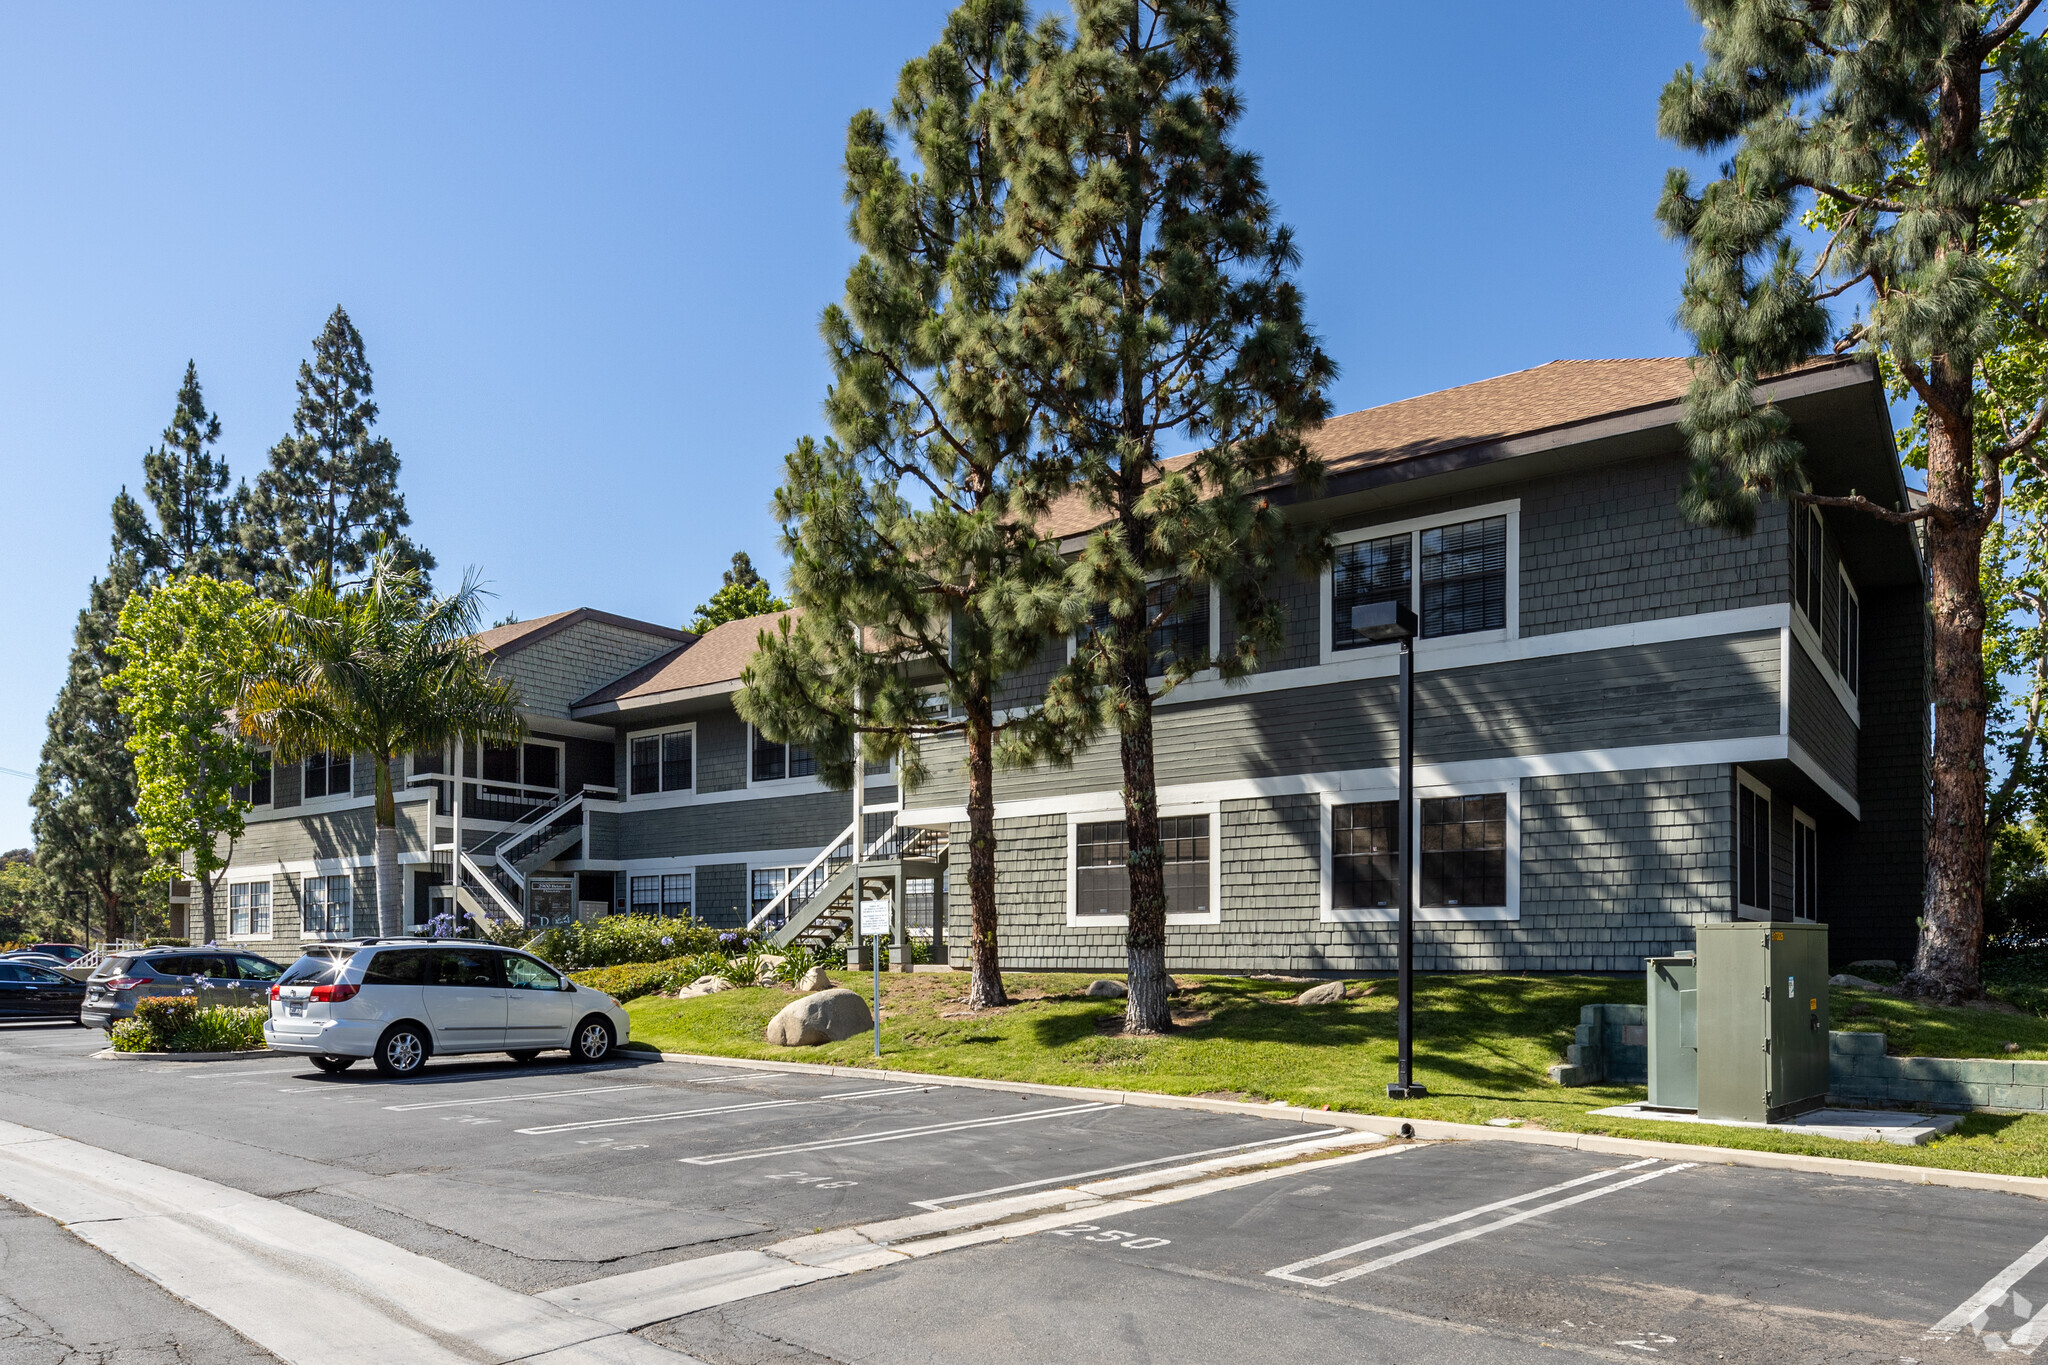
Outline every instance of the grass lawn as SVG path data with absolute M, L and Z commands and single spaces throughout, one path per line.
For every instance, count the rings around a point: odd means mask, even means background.
M 2048 1175 L 2048 1115 L 1975 1114 L 1952 1136 L 1919 1148 L 1827 1141 L 1765 1131 L 1592 1117 L 1588 1110 L 1645 1098 L 1641 1086 L 1561 1088 L 1547 1081 L 1546 1067 L 1561 1060 L 1584 1003 L 1643 1001 L 1641 979 L 1592 977 L 1433 976 L 1417 978 L 1417 1078 L 1432 1091 L 1428 1101 L 1389 1102 L 1384 1087 L 1394 1076 L 1395 998 L 1390 981 L 1338 1004 L 1298 1008 L 1286 1002 L 1303 984 L 1181 974 L 1174 1034 L 1158 1038 L 1119 1037 L 1123 1002 L 1081 997 L 1090 975 L 1011 973 L 1005 978 L 1015 1005 L 976 1014 L 964 1010 L 965 973 L 884 975 L 883 1054 L 879 1066 L 925 1073 L 1262 1101 L 1472 1123 L 1510 1117 L 1544 1128 L 2012 1174 Z M 635 1045 L 673 1052 L 875 1066 L 870 1035 L 816 1048 L 784 1049 L 763 1042 L 765 1023 L 795 995 L 784 988 L 749 988 L 682 1001 L 653 995 L 628 1003 Z M 1893 1052 L 2001 1057 L 2004 1041 L 2020 1041 L 2025 1057 L 2048 1057 L 2048 1020 L 1919 1006 L 1846 990 L 1837 994 L 1838 1024 L 1902 1031 Z M 867 996 L 872 977 L 836 973 L 835 978 Z

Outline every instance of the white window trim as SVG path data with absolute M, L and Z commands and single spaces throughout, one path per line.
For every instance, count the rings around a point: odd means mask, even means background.
M 694 922 L 701 922 L 699 911 L 699 893 L 702 881 L 695 864 L 681 866 L 637 867 L 630 871 L 619 871 L 614 876 L 625 880 L 625 911 L 619 912 L 615 905 L 608 907 L 608 913 L 638 914 L 631 897 L 631 883 L 634 878 L 661 878 L 666 876 L 687 875 L 690 879 L 690 891 L 689 918 Z M 615 903 L 620 897 L 618 884 L 615 880 L 613 898 Z M 659 914 L 662 903 L 658 898 L 655 913 Z
M 302 941 L 333 941 L 349 939 L 355 937 L 353 927 L 356 905 L 353 873 L 345 869 L 340 871 L 317 871 L 300 874 L 295 887 L 296 906 L 299 916 L 299 936 Z M 346 929 L 338 931 L 326 929 L 309 933 L 305 924 L 306 893 L 305 885 L 308 878 L 318 878 L 324 882 L 336 878 L 346 879 L 350 886 L 350 923 Z M 273 926 L 275 922 L 276 907 L 273 902 Z M 323 886 L 323 897 L 327 894 Z
M 1766 816 L 1765 829 L 1767 858 L 1763 890 L 1766 902 L 1762 907 L 1743 902 L 1740 897 L 1740 879 L 1742 850 L 1739 800 L 1733 812 L 1734 836 L 1731 842 L 1734 853 L 1731 881 L 1731 901 L 1734 906 L 1736 919 L 1767 921 L 1773 916 L 1769 902 L 1773 892 L 1772 881 L 1775 873 L 1774 812 Z M 1773 799 L 1771 790 L 1745 768 L 1737 767 L 1735 771 L 1738 786 L 1745 786 L 1770 805 Z
M 1793 604 L 1790 610 L 1790 630 L 1851 720 L 1860 729 L 1860 699 L 1848 687 L 1845 679 L 1829 662 L 1818 630 L 1797 605 Z
M 1417 637 L 1414 644 L 1418 668 L 1425 656 L 1449 648 L 1511 643 L 1519 638 L 1520 501 L 1511 499 L 1428 516 L 1351 529 L 1333 534 L 1332 543 L 1339 549 L 1352 544 L 1404 535 L 1410 538 L 1409 605 L 1420 621 L 1422 612 L 1420 534 L 1429 529 L 1496 517 L 1506 518 L 1504 628 L 1432 638 Z M 1391 656 L 1397 651 L 1369 646 L 1338 651 L 1333 645 L 1334 562 L 1320 574 L 1318 598 L 1319 634 L 1319 663 L 1324 666 L 1377 655 Z
M 1207 648 L 1212 660 L 1220 653 L 1221 598 L 1218 586 L 1212 583 L 1208 585 L 1209 603 L 1209 638 Z M 1199 684 L 1214 683 L 1220 679 L 1219 669 L 1213 667 L 1192 673 L 1182 684 L 1177 685 L 1176 691 Z M 1066 637 L 1067 660 L 1070 664 L 1077 656 L 1082 633 L 1076 630 Z M 1146 581 L 1148 588 L 1178 575 L 1164 573 L 1148 576 Z
M 627 731 L 625 738 L 625 764 L 626 780 L 616 799 L 629 809 L 652 809 L 693 803 L 697 795 L 701 752 L 697 721 Z M 636 795 L 632 793 L 632 757 L 634 741 L 687 731 L 691 736 L 690 780 L 688 788 Z M 748 765 L 751 771 L 751 727 L 749 727 Z
M 272 800 L 260 803 L 250 802 L 245 813 L 251 815 L 268 812 L 274 809 L 276 778 L 276 764 L 274 752 L 271 748 L 265 747 L 255 750 L 256 759 L 270 766 L 269 781 Z M 252 759 L 252 790 L 254 776 Z
M 1798 602 L 1796 583 L 1788 608 L 1790 627 L 1852 721 L 1860 729 L 1860 699 L 1857 691 L 1850 688 L 1843 673 L 1830 663 L 1821 633 L 1825 613 L 1820 604 L 1811 600 L 1803 608 Z M 1809 550 L 1810 562 L 1816 565 L 1824 563 L 1825 525 L 1818 508 L 1807 508 L 1810 543 Z M 1838 559 L 1836 565 L 1837 576 L 1858 606 L 1860 639 L 1860 595 L 1844 564 Z M 1792 569 L 1797 570 L 1796 549 Z M 1823 573 L 1821 588 L 1825 592 L 1825 577 Z
M 1862 631 L 1860 594 L 1844 565 L 1837 563 L 1837 572 L 1841 589 L 1855 608 L 1857 653 L 1861 654 Z M 1852 700 L 1860 696 L 1860 666 L 1855 687 L 1849 685 L 1846 667 L 1842 672 L 1841 678 L 1842 686 Z M 1847 619 L 1838 615 L 1838 621 Z
M 1068 810 L 1065 840 L 1065 921 L 1068 928 L 1128 928 L 1128 916 L 1082 916 L 1077 913 L 1078 850 L 1077 831 L 1081 824 L 1125 820 L 1125 812 L 1120 802 L 1111 808 L 1077 809 Z M 1161 802 L 1157 812 L 1160 818 L 1197 815 L 1209 816 L 1210 910 L 1202 913 L 1167 913 L 1167 924 L 1221 924 L 1221 870 L 1223 853 L 1219 801 Z
M 1411 860 L 1410 894 L 1417 922 L 1506 922 L 1520 919 L 1520 778 L 1498 778 L 1415 786 L 1408 838 L 1416 855 Z M 1505 906 L 1425 907 L 1421 905 L 1421 811 L 1424 798 L 1493 794 L 1506 795 Z M 1381 780 L 1342 790 L 1324 790 L 1320 795 L 1320 921 L 1332 923 L 1399 923 L 1398 907 L 1368 907 L 1334 908 L 1334 810 L 1337 806 L 1398 799 L 1398 785 Z
M 757 737 L 756 727 L 750 722 L 746 726 L 746 745 L 744 754 L 745 790 L 782 794 L 793 793 L 821 792 L 831 790 L 818 774 L 757 780 L 753 776 L 753 754 Z
M 234 942 L 270 941 L 276 938 L 276 912 L 274 886 L 270 877 L 265 875 L 258 877 L 249 877 L 222 884 L 228 896 L 228 918 L 229 932 L 223 937 Z M 267 917 L 270 928 L 261 933 L 252 932 L 238 934 L 233 931 L 232 893 L 237 886 L 260 886 L 265 887 Z
M 308 797 L 305 792 L 305 759 L 311 755 L 302 756 L 295 766 L 298 770 L 300 798 L 298 806 L 284 808 L 288 812 L 301 812 L 309 810 L 320 814 L 344 808 L 352 803 L 374 804 L 374 793 L 360 797 L 354 795 L 353 788 L 356 774 L 362 755 L 351 753 L 349 790 L 339 795 L 331 793 L 316 797 Z M 273 810 L 275 798 L 275 774 L 273 773 Z
M 1795 804 L 1791 813 L 1794 825 L 1793 874 L 1794 878 L 1793 911 L 1794 919 L 1809 923 L 1817 921 L 1817 915 L 1809 915 L 1802 920 L 1798 913 L 1800 859 L 1798 849 L 1798 828 L 1803 827 L 1812 833 L 1814 846 L 1814 860 L 1818 858 L 1818 822 Z M 1817 910 L 1818 892 L 1818 876 L 1817 867 L 1810 867 L 1814 884 L 1814 904 L 1812 908 Z

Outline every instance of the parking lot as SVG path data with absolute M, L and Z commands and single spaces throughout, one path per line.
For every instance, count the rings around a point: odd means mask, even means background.
M 1045 1360 L 1047 1352 L 1117 1360 L 1285 1359 L 1320 1347 L 1366 1359 L 1522 1360 L 1554 1352 L 1693 1360 L 1950 1360 L 2039 1345 L 2030 1321 L 2048 1295 L 2048 1204 L 2002 1194 L 1492 1142 L 1419 1143 L 1269 1171 L 1173 1203 L 1108 1202 L 1051 1225 L 859 1273 L 742 1297 L 640 1331 L 703 1361 Z M 0 1029 L 0 1111 L 8 1120 L 268 1197 L 526 1294 L 560 1290 L 837 1229 L 984 1204 L 1294 1145 L 1337 1128 L 963 1087 L 625 1059 L 595 1067 L 486 1058 L 439 1062 L 401 1083 L 358 1072 L 331 1077 L 282 1058 L 203 1064 L 91 1061 L 99 1036 L 60 1028 Z

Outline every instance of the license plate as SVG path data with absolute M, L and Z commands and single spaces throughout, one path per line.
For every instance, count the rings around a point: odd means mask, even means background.
M 286 1003 L 285 1009 L 288 1017 L 303 1017 L 306 1011 L 305 1005 L 300 1003 Z

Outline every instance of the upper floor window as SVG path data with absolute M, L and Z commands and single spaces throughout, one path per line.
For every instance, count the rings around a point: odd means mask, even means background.
M 630 750 L 630 794 L 641 795 L 692 789 L 694 782 L 693 751 L 694 733 L 687 728 L 661 734 L 637 736 L 632 739 Z
M 303 760 L 303 798 L 310 799 L 329 796 L 351 795 L 351 755 L 344 751 L 323 751 L 310 754 Z
M 1851 694 L 1857 694 L 1860 689 L 1860 600 L 1846 571 L 1838 573 L 1838 598 L 1835 639 L 1838 669 Z
M 1153 623 L 1148 638 L 1147 677 L 1162 677 L 1175 661 L 1199 659 L 1209 652 L 1211 639 L 1210 589 L 1206 586 L 1187 586 L 1174 577 L 1147 586 L 1145 617 Z M 1098 604 L 1094 610 L 1089 633 L 1107 630 L 1112 622 L 1107 606 Z
M 551 792 L 560 790 L 561 750 L 557 744 L 530 742 L 517 745 L 485 745 L 482 753 L 481 776 L 488 782 L 519 785 Z
M 801 746 L 789 745 L 770 739 L 754 728 L 751 756 L 751 780 L 757 782 L 816 775 L 818 762 L 813 752 Z
M 270 806 L 273 798 L 273 782 L 272 759 L 269 750 L 256 750 L 251 752 L 251 781 L 246 784 L 236 784 L 232 789 L 233 798 L 254 807 Z
M 1818 508 L 1800 508 L 1793 523 L 1793 572 L 1795 601 L 1819 638 L 1823 657 L 1853 695 L 1860 690 L 1860 598 Z
M 1509 614 L 1509 516 L 1502 514 L 1360 538 L 1338 546 L 1330 577 L 1328 636 L 1332 652 L 1368 647 L 1353 627 L 1354 613 L 1361 607 L 1388 601 L 1405 602 L 1418 613 L 1421 636 L 1431 639 L 1507 629 Z

